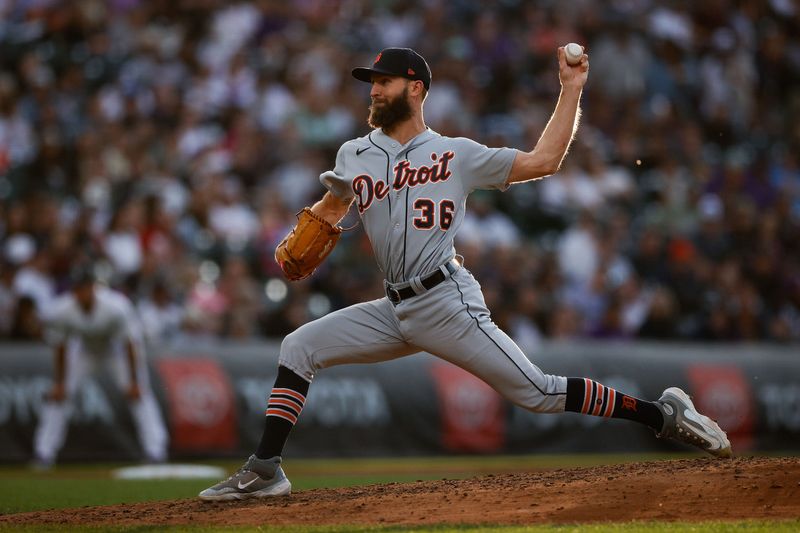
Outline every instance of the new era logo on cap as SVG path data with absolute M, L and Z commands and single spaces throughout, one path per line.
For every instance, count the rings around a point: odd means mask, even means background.
M 373 74 L 380 74 L 405 77 L 409 79 L 422 81 L 426 89 L 430 89 L 431 77 L 430 69 L 424 58 L 415 51 L 409 48 L 387 48 L 377 54 L 372 67 L 360 67 L 353 69 L 352 74 L 358 80 L 371 83 Z

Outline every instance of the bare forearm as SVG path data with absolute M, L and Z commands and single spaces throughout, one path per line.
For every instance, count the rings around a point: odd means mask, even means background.
M 523 182 L 543 177 L 557 172 L 569 148 L 578 126 L 580 114 L 579 103 L 582 89 L 578 87 L 562 87 L 556 107 L 538 142 L 531 152 L 522 152 L 515 158 L 508 182 L 513 183 Z
M 589 67 L 587 54 L 583 54 L 579 62 L 571 65 L 566 62 L 564 48 L 558 48 L 559 67 L 559 77 L 561 84 L 561 91 L 554 111 L 537 144 L 531 152 L 519 152 L 514 160 L 509 177 L 508 183 L 522 182 L 540 178 L 554 173 L 558 171 L 577 130 L 580 116 L 580 100 L 583 87 L 587 81 Z
M 561 90 L 557 105 L 534 150 L 534 154 L 539 153 L 553 173 L 559 169 L 573 139 L 579 125 L 580 113 L 579 103 L 582 91 L 578 88 L 566 87 Z
M 325 220 L 335 227 L 344 217 L 347 213 L 352 202 L 352 199 L 344 201 L 341 200 L 328 191 L 322 199 L 314 204 L 311 208 L 312 212 Z

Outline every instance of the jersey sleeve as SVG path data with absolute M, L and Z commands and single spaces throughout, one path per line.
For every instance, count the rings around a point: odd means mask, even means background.
M 518 150 L 509 148 L 490 148 L 469 139 L 462 138 L 457 145 L 454 161 L 459 161 L 460 176 L 465 189 L 468 193 L 478 189 L 491 189 L 506 190 L 508 186 L 507 181 Z
M 137 312 L 131 302 L 124 296 L 114 294 L 115 298 L 113 309 L 115 314 L 113 324 L 113 334 L 122 338 L 130 340 L 134 342 L 139 342 L 142 337 L 142 330 Z
M 320 181 L 324 187 L 340 200 L 348 200 L 354 198 L 354 193 L 351 185 L 351 181 L 346 178 L 345 167 L 345 153 L 349 143 L 345 143 L 340 148 L 337 154 L 335 166 L 333 170 L 327 171 L 320 175 Z

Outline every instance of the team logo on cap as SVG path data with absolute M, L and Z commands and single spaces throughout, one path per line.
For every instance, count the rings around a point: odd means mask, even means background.
M 414 70 L 408 67 L 407 74 L 412 76 L 416 74 Z
M 382 52 L 379 52 L 376 57 L 374 61 L 374 64 L 377 64 L 381 58 L 382 54 Z

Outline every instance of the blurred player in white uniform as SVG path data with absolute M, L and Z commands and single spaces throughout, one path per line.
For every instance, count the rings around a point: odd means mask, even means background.
M 44 467 L 51 466 L 64 443 L 76 393 L 85 379 L 106 367 L 127 398 L 146 460 L 153 462 L 163 462 L 167 456 L 168 435 L 157 403 L 150 388 L 139 320 L 129 299 L 119 292 L 97 285 L 91 272 L 85 269 L 74 276 L 71 291 L 55 301 L 52 309 L 45 313 L 48 339 L 54 347 L 54 375 L 52 389 L 43 408 L 34 439 L 37 466 Z

